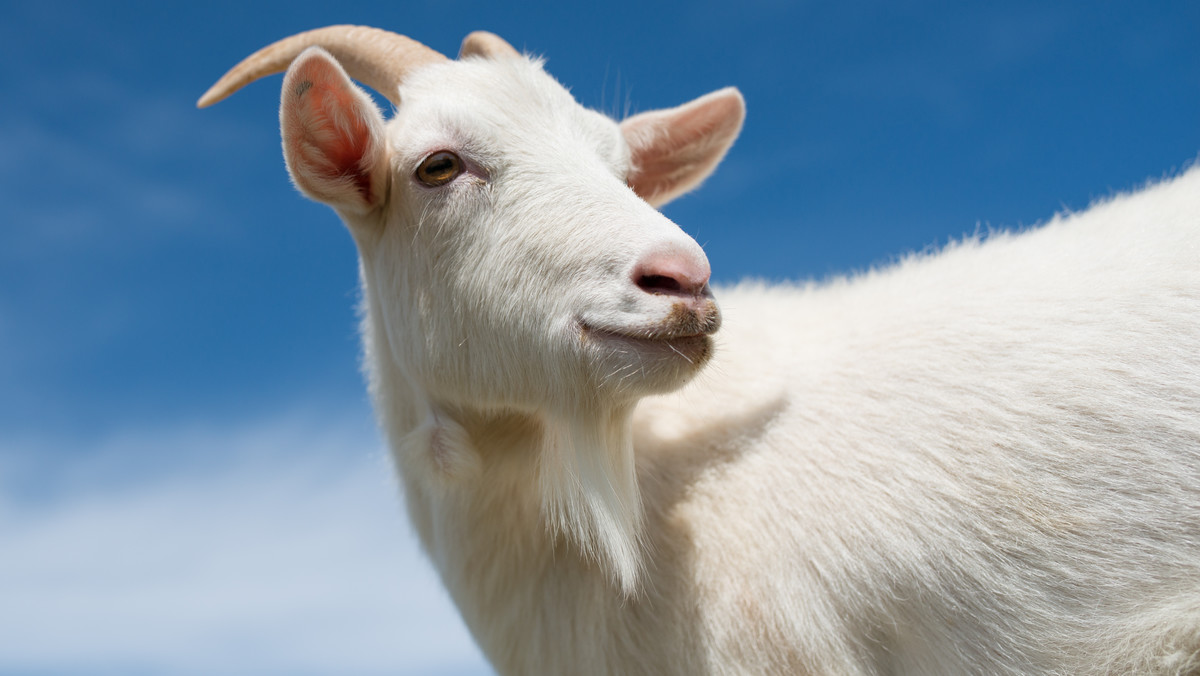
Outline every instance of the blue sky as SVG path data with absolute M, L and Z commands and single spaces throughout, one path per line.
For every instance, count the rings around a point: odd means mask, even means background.
M 363 23 L 403 32 L 452 56 L 466 32 L 485 28 L 548 60 L 547 68 L 585 104 L 618 115 L 675 105 L 725 85 L 738 85 L 749 103 L 746 129 L 723 166 L 701 190 L 667 207 L 666 213 L 705 245 L 717 280 L 818 278 L 868 267 L 982 227 L 1024 227 L 1186 166 L 1200 154 L 1200 7 L 1196 2 L 821 3 L 747 2 L 631 3 L 5 3 L 0 28 L 0 498 L 0 674 L 488 674 L 407 529 L 358 374 L 354 247 L 331 212 L 298 196 L 289 185 L 280 156 L 276 112 L 279 78 L 259 82 L 211 110 L 195 110 L 197 96 L 240 58 L 280 36 L 331 23 Z

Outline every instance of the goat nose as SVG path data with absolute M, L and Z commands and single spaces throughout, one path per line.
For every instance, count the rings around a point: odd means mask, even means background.
M 634 284 L 647 293 L 657 295 L 671 295 L 687 297 L 701 297 L 709 294 L 708 283 L 711 273 L 709 264 L 702 254 L 697 254 L 675 250 L 653 252 L 643 257 L 634 268 L 632 277 Z

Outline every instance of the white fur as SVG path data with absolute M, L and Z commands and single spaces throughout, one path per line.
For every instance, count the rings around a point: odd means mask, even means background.
M 855 278 L 820 285 L 772 287 L 749 283 L 718 292 L 725 318 L 712 363 L 687 385 L 699 365 L 673 356 L 591 345 L 579 327 L 636 328 L 664 320 L 672 301 L 631 284 L 630 269 L 656 250 L 698 264 L 699 247 L 625 186 L 635 159 L 617 124 L 582 108 L 534 62 L 516 58 L 471 59 L 421 68 L 403 83 L 396 115 L 386 126 L 390 180 L 386 201 L 366 213 L 338 206 L 361 251 L 367 374 L 381 423 L 392 443 L 411 516 L 423 543 L 482 649 L 503 674 L 969 674 L 1200 673 L 1200 169 L 1026 232 L 977 238 Z M 442 189 L 428 189 L 412 179 L 420 159 L 445 148 L 461 153 L 473 170 Z

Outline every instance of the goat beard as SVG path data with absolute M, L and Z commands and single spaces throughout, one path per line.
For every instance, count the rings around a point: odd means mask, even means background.
M 633 404 L 600 411 L 578 411 L 548 415 L 545 421 L 539 464 L 539 478 L 542 512 L 551 531 L 566 537 L 579 547 L 584 556 L 596 561 L 614 584 L 628 597 L 636 594 L 642 567 L 643 535 L 643 511 L 637 479 L 631 429 Z

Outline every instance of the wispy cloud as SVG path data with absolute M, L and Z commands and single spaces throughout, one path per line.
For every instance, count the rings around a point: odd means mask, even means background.
M 324 674 L 486 674 L 487 670 L 405 522 L 392 474 L 370 431 L 339 424 L 323 432 L 289 417 L 219 433 L 187 428 L 117 439 L 82 457 L 78 469 L 38 467 L 35 445 L 0 440 L 0 653 L 0 673 Z M 35 494 L 14 492 L 14 479 L 38 476 L 50 487 Z M 156 469 L 139 471 L 138 458 Z

